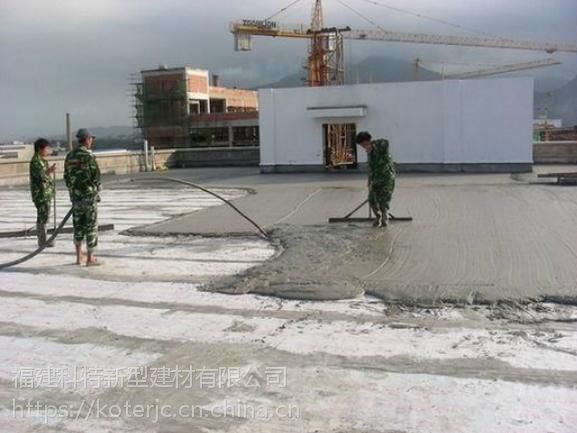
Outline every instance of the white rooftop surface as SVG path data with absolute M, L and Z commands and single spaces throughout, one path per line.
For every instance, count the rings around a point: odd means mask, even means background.
M 272 432 L 351 432 L 462 433 L 574 432 L 577 424 L 577 309 L 567 306 L 542 305 L 539 311 L 527 310 L 528 318 L 545 321 L 542 326 L 488 319 L 492 309 L 484 308 L 398 311 L 371 297 L 335 302 L 291 301 L 252 295 L 232 296 L 201 291 L 203 284 L 220 276 L 237 274 L 274 257 L 275 247 L 256 237 L 227 238 L 124 236 L 119 232 L 218 204 L 216 200 L 189 189 L 105 189 L 100 214 L 100 223 L 115 223 L 116 230 L 101 234 L 99 252 L 104 265 L 95 269 L 75 266 L 71 234 L 58 238 L 56 247 L 8 272 L 0 272 L 0 433 L 46 432 L 51 433 Z M 147 388 L 57 387 L 39 383 L 33 388 L 16 388 L 14 379 L 24 369 L 66 368 L 66 380 L 74 368 L 117 369 L 166 366 L 173 368 L 179 364 L 203 368 L 263 368 L 279 366 L 286 368 L 287 386 L 270 389 L 241 387 L 218 389 Z M 100 417 L 87 412 L 85 404 L 97 400 L 109 404 L 137 403 L 198 404 L 211 411 L 227 399 L 266 408 L 274 414 L 270 418 L 213 416 L 194 419 L 182 416 L 161 418 L 157 422 L 130 415 Z M 34 210 L 26 190 L 0 190 L 0 232 L 28 228 L 34 224 Z M 0 263 L 16 258 L 35 248 L 35 239 L 0 239 Z M 38 401 L 45 405 L 44 411 L 17 416 L 13 412 L 13 399 Z M 287 418 L 273 410 L 289 403 L 299 408 L 299 417 Z M 68 416 L 50 413 L 50 405 L 58 403 L 72 409 Z M 65 215 L 67 196 L 58 194 L 58 215 Z M 245 193 L 231 188 L 219 191 L 229 199 Z

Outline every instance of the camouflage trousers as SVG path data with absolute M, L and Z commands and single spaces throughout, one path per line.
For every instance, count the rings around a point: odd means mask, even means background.
M 390 203 L 395 185 L 393 180 L 390 184 L 380 185 L 374 185 L 370 187 L 369 192 L 369 204 L 372 210 L 377 217 L 382 216 L 386 216 L 388 211 L 390 208 Z
M 74 240 L 75 244 L 79 245 L 85 240 L 88 252 L 92 251 L 97 247 L 98 241 L 97 208 L 97 202 L 84 202 L 73 203 L 73 214 Z
M 38 240 L 38 245 L 42 246 L 46 243 L 47 237 L 47 224 L 49 220 L 50 213 L 50 209 L 51 201 L 35 201 L 34 203 L 37 210 L 36 228 L 36 232 Z
M 37 218 L 36 223 L 37 227 L 40 226 L 46 226 L 49 220 L 50 212 L 51 201 L 35 201 L 34 204 L 37 210 Z

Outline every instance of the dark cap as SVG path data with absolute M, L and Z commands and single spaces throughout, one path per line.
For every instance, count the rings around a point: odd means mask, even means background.
M 77 140 L 81 140 L 86 139 L 91 137 L 95 138 L 90 132 L 89 130 L 85 128 L 80 128 L 82 129 L 79 129 L 76 135 Z
M 367 141 L 371 141 L 372 137 L 368 132 L 364 131 L 362 131 L 357 134 L 355 138 L 355 142 L 358 144 L 360 144 Z

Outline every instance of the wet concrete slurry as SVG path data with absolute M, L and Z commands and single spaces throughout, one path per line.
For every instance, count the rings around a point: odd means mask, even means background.
M 366 224 L 327 225 L 328 217 L 345 215 L 366 198 L 364 175 L 328 174 L 327 175 L 241 176 L 226 179 L 223 184 L 249 188 L 255 192 L 234 201 L 235 205 L 270 231 L 284 250 L 278 258 L 255 269 L 243 280 L 217 282 L 212 288 L 216 290 L 258 293 L 296 299 L 342 299 L 369 293 L 389 301 L 423 304 L 442 302 L 483 303 L 507 300 L 521 301 L 535 299 L 575 299 L 577 291 L 577 196 L 574 189 L 547 184 L 531 184 L 536 175 L 515 176 L 501 175 L 406 176 L 399 178 L 392 206 L 392 213 L 415 218 L 412 223 L 394 222 L 386 231 L 376 231 Z M 218 206 L 146 227 L 143 233 L 196 233 L 202 235 L 232 236 L 253 234 L 255 229 L 225 206 Z M 363 208 L 357 215 L 366 216 L 369 209 Z
M 363 226 L 330 226 L 311 220 L 314 212 L 302 213 L 338 181 L 352 196 L 339 205 L 349 210 L 363 194 L 363 175 L 329 177 L 265 176 L 266 188 L 303 188 L 283 213 L 271 215 L 274 244 L 251 236 L 206 238 L 165 233 L 161 236 L 124 236 L 118 231 L 102 235 L 100 250 L 105 265 L 100 268 L 78 268 L 72 264 L 70 237 L 65 235 L 54 249 L 12 271 L 0 273 L 0 432 L 18 433 L 194 433 L 345 432 L 512 433 L 573 432 L 577 421 L 577 306 L 546 302 L 511 302 L 478 306 L 479 295 L 464 305 L 437 302 L 434 308 L 384 301 L 369 295 L 372 281 L 396 281 L 395 272 L 416 282 L 436 267 L 453 280 L 480 275 L 483 268 L 444 268 L 442 254 L 419 267 L 403 254 L 410 240 L 428 249 L 458 221 L 445 214 L 443 202 L 457 191 L 477 191 L 478 206 L 465 199 L 462 210 L 455 200 L 447 211 L 457 208 L 457 215 L 489 214 L 485 194 L 510 195 L 517 206 L 543 216 L 531 201 L 539 198 L 561 222 L 552 232 L 556 241 L 573 216 L 562 216 L 574 203 L 573 189 L 528 185 L 523 178 L 514 183 L 506 176 L 412 177 L 402 177 L 395 212 L 416 217 L 415 223 L 394 225 L 386 232 Z M 219 203 L 179 187 L 162 189 L 121 185 L 103 194 L 103 222 L 115 222 L 120 229 L 158 227 L 168 218 L 186 228 L 187 211 L 206 209 Z M 241 205 L 241 185 L 258 191 L 263 180 L 251 170 L 210 170 L 169 173 L 223 188 L 218 190 Z M 29 225 L 32 217 L 27 190 L 0 191 L 0 231 Z M 171 411 L 196 406 L 202 413 L 159 416 L 90 411 L 87 406 L 95 402 L 116 409 L 131 405 L 167 406 Z M 0 241 L 0 260 L 11 259 L 34 247 L 33 238 Z M 544 265 L 530 275 L 554 274 L 555 264 L 541 257 L 529 263 L 512 254 L 509 259 L 518 267 Z M 18 370 L 44 372 L 51 367 L 53 376 L 38 375 L 33 387 L 15 386 L 14 379 Z M 192 385 L 172 382 L 169 375 L 182 367 L 196 369 Z M 41 404 L 40 413 L 13 414 L 14 400 Z M 469 256 L 464 264 L 477 260 L 465 240 L 450 240 Z M 267 382 L 267 369 L 285 369 L 278 382 Z M 463 221 L 456 227 L 470 232 L 483 229 L 474 216 L 470 227 Z M 522 241 L 527 248 L 544 240 L 535 234 Z M 48 413 L 56 404 L 70 410 L 70 415 Z M 528 187 L 532 193 L 520 200 L 516 188 Z M 206 292 L 211 287 L 244 295 Z M 103 373 L 122 372 L 116 383 Z M 86 369 L 93 372 L 87 383 L 81 378 Z M 511 286 L 516 274 L 502 274 Z M 520 218 L 515 218 L 504 227 L 510 231 Z M 48 378 L 58 379 L 61 370 L 65 381 L 56 384 Z M 502 260 L 512 253 L 500 246 Z M 247 293 L 269 291 L 276 297 Z M 565 281 L 562 271 L 552 282 Z M 314 301 L 319 294 L 333 301 Z M 322 208 L 323 218 L 334 210 Z M 528 226 L 546 227 L 532 220 Z M 327 199 L 322 206 L 335 206 Z M 474 241 L 488 234 L 481 231 Z M 563 240 L 571 245 L 570 233 Z

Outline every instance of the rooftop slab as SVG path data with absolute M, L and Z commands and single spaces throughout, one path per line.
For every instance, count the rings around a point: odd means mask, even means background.
M 0 273 L 0 394 L 0 430 L 15 433 L 43 432 L 190 433 L 212 431 L 265 433 L 306 431 L 339 432 L 415 431 L 484 433 L 543 432 L 574 433 L 577 392 L 577 306 L 538 302 L 519 305 L 461 306 L 448 303 L 437 308 L 399 305 L 362 295 L 371 291 L 370 278 L 361 278 L 377 269 L 395 271 L 387 267 L 408 248 L 399 241 L 418 227 L 413 239 L 422 240 L 445 215 L 439 210 L 424 212 L 433 203 L 445 204 L 443 193 L 427 199 L 432 190 L 480 189 L 488 194 L 510 187 L 513 200 L 521 187 L 557 196 L 534 206 L 553 206 L 557 215 L 575 198 L 556 195 L 562 191 L 573 194 L 575 189 L 528 185 L 534 178 L 484 177 L 401 177 L 396 203 L 407 201 L 407 210 L 395 204 L 395 213 L 410 212 L 417 217 L 414 224 L 397 224 L 389 230 L 377 230 L 361 225 L 287 224 L 334 186 L 363 195 L 365 176 L 347 175 L 302 177 L 260 176 L 251 170 L 211 169 L 169 172 L 204 185 L 224 185 L 216 192 L 234 200 L 246 194 L 235 186 L 244 185 L 259 195 L 261 183 L 279 189 L 321 189 L 287 218 L 272 226 L 273 244 L 254 237 L 124 236 L 126 228 L 153 224 L 219 204 L 213 197 L 169 183 L 142 184 L 117 177 L 106 179 L 99 215 L 102 223 L 114 223 L 117 230 L 103 234 L 98 252 L 105 265 L 95 268 L 75 266 L 71 235 L 65 233 L 52 248 L 30 261 Z M 0 231 L 32 226 L 36 216 L 26 187 L 0 189 Z M 35 238 L 0 239 L 0 262 L 19 256 L 35 248 Z M 165 407 L 171 410 L 142 418 L 134 411 L 101 418 L 85 408 L 93 403 L 101 408 Z M 263 291 L 267 280 L 276 297 L 252 295 L 233 296 L 206 291 L 206 281 L 219 281 L 228 275 L 230 292 Z M 318 294 L 359 298 L 325 302 L 301 300 Z M 58 215 L 63 215 L 70 204 L 60 184 L 57 202 Z M 53 410 L 37 413 L 23 408 L 38 404 L 80 416 L 66 416 Z M 203 410 L 202 416 L 174 412 L 192 405 Z M 420 227 L 422 215 L 429 215 L 433 224 Z M 222 402 L 238 407 L 231 415 Z M 464 219 L 458 229 L 477 222 Z M 538 230 L 552 229 L 544 220 Z M 539 258 L 535 266 L 550 266 Z
M 256 175 L 253 170 L 222 170 L 222 177 L 200 171 L 178 172 L 185 179 L 227 187 L 249 188 L 253 193 L 233 201 L 236 206 L 268 230 L 285 250 L 277 259 L 248 271 L 242 279 L 225 279 L 214 286 L 215 290 L 238 293 L 250 292 L 302 299 L 342 299 L 369 293 L 391 301 L 424 304 L 444 302 L 484 303 L 505 300 L 523 301 L 530 299 L 573 299 L 577 291 L 577 234 L 577 195 L 573 188 L 533 183 L 537 175 L 427 175 L 399 176 L 391 211 L 398 216 L 413 216 L 412 223 L 393 223 L 387 230 L 376 230 L 366 224 L 328 225 L 328 217 L 344 216 L 366 197 L 366 178 L 360 174 Z M 143 231 L 148 234 L 189 234 L 225 236 L 254 234 L 256 230 L 226 206 L 205 209 L 146 227 Z

